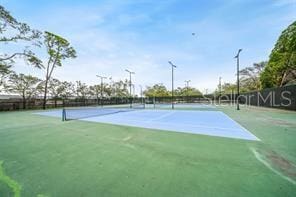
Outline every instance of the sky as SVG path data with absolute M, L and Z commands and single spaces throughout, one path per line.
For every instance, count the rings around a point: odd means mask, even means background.
M 283 30 L 296 19 L 296 0 L 159 0 L 86 0 L 82 1 L 68 0 L 0 0 L 0 4 L 6 8 L 12 15 L 20 21 L 28 24 L 33 28 L 54 33 L 66 38 L 77 51 L 77 58 L 65 61 L 62 67 L 57 68 L 53 73 L 53 77 L 60 79 L 74 82 L 78 80 L 93 85 L 100 81 L 95 75 L 112 76 L 113 80 L 127 79 L 129 76 L 125 69 L 133 70 L 135 74 L 132 79 L 138 93 L 140 84 L 144 87 L 158 83 L 162 83 L 171 89 L 171 67 L 167 61 L 172 61 L 177 67 L 175 71 L 175 86 L 184 87 L 186 80 L 191 80 L 190 86 L 197 88 L 203 92 L 212 91 L 216 88 L 221 76 L 223 82 L 235 82 L 236 62 L 234 58 L 239 48 L 243 49 L 240 56 L 241 68 L 249 66 L 256 62 L 266 61 L 276 41 Z M 18 62 L 14 67 L 17 72 L 29 74 L 44 78 L 44 70 L 39 70 L 26 65 L 22 62 Z M 40 52 L 45 61 L 44 53 Z

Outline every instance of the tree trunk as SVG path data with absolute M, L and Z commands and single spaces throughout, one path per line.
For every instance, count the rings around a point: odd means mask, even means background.
M 57 106 L 57 97 L 55 97 L 54 100 L 54 105 L 56 109 Z
M 286 77 L 288 71 L 285 71 L 283 75 L 281 81 L 280 86 L 281 88 L 284 84 Z
M 23 109 L 26 109 L 26 99 L 24 95 L 22 101 L 23 99 Z
M 46 105 L 47 93 L 47 87 L 48 79 L 47 77 L 45 84 L 44 96 L 43 101 L 43 109 L 45 110 L 46 109 Z

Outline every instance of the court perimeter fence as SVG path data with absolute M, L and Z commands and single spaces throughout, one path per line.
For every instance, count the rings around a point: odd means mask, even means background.
M 175 104 L 190 103 L 198 103 L 219 105 L 228 104 L 236 105 L 237 99 L 241 105 L 248 105 L 266 107 L 278 108 L 290 110 L 296 110 L 296 85 L 285 86 L 285 87 L 265 89 L 264 90 L 245 93 L 240 94 L 239 96 L 236 94 L 230 94 L 214 95 L 214 94 L 194 96 L 176 96 L 172 99 L 170 96 L 166 97 L 148 97 L 142 98 L 138 97 L 134 98 L 122 97 L 94 98 L 82 99 L 84 98 L 70 98 L 66 99 L 58 98 L 51 98 L 47 100 L 46 108 L 79 107 L 79 106 L 114 105 L 127 104 L 134 103 L 157 104 L 169 104 L 173 101 Z M 10 98 L 6 99 L 0 99 L 0 111 L 9 111 L 29 109 L 42 109 L 43 100 L 39 98 L 34 98 L 30 99 L 25 102 L 20 98 Z
M 240 103 L 248 105 L 257 106 L 268 107 L 285 109 L 290 110 L 296 110 L 296 85 L 288 85 L 290 86 L 286 86 L 278 88 L 273 88 L 265 89 L 260 91 L 256 91 L 247 93 L 244 93 L 240 96 L 239 97 Z

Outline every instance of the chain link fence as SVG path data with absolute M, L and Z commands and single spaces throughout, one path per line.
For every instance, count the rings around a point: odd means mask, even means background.
M 114 105 L 135 103 L 158 104 L 168 104 L 173 102 L 177 104 L 188 103 L 196 103 L 194 104 L 202 103 L 219 105 L 224 104 L 235 104 L 237 100 L 243 105 L 248 105 L 266 107 L 278 108 L 290 110 L 296 110 L 296 85 L 285 86 L 285 87 L 265 89 L 260 91 L 245 93 L 243 93 L 238 96 L 235 94 L 231 94 L 215 95 L 211 94 L 207 95 L 191 96 L 175 96 L 172 100 L 172 96 L 162 97 L 152 97 L 140 98 L 138 97 L 134 98 L 124 97 L 98 98 L 95 99 L 93 98 L 88 99 L 78 98 L 60 99 L 62 98 L 48 99 L 47 101 L 46 108 L 51 108 L 74 107 L 85 106 L 108 105 Z M 30 99 L 25 102 L 20 98 L 11 98 L 7 99 L 0 99 L 0 111 L 10 111 L 30 109 L 42 109 L 43 100 L 34 98 L 35 99 Z
M 278 88 L 272 88 L 266 89 L 259 91 L 254 92 L 244 93 L 239 96 L 239 100 L 241 104 L 256 106 L 267 107 L 278 108 L 290 110 L 296 110 L 296 85 L 289 85 L 291 86 L 286 86 Z

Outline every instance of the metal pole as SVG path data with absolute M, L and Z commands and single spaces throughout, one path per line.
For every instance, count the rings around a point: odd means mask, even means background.
M 131 79 L 131 72 L 130 74 L 130 78 L 129 82 L 130 90 L 130 97 L 132 97 L 132 92 L 131 88 L 132 84 Z
M 185 80 L 186 86 L 186 92 L 187 102 L 189 102 L 189 82 L 191 82 L 191 80 Z
M 140 91 L 141 103 L 144 104 L 143 100 L 143 96 L 142 85 L 139 85 L 140 89 Z
M 110 92 L 112 98 L 114 94 L 113 87 L 113 82 L 112 77 L 109 77 L 110 83 L 110 87 L 111 89 Z
M 103 98 L 103 78 L 101 78 L 101 98 Z
M 100 92 L 101 96 L 101 100 L 100 103 L 102 108 L 103 106 L 103 79 L 105 79 L 107 78 L 102 76 L 96 75 L 97 77 L 101 79 L 101 92 L 100 90 L 101 94 Z
M 237 110 L 240 110 L 239 102 L 240 88 L 239 81 L 240 83 L 239 78 L 239 57 L 240 53 L 242 50 L 243 49 L 239 49 L 237 55 L 235 57 L 237 60 L 237 99 L 236 97 L 237 103 Z
M 174 82 L 174 78 L 173 75 L 174 77 L 173 70 L 173 65 L 172 68 L 172 79 L 171 92 L 172 92 L 171 95 L 172 95 L 171 100 L 172 109 L 174 109 L 174 85 L 173 80 Z
M 234 100 L 233 102 L 234 91 L 235 90 L 231 89 L 231 105 L 232 107 Z
M 219 100 L 221 96 L 221 77 L 219 77 Z
M 239 56 L 238 54 L 237 61 L 237 110 L 240 110 L 239 102 L 240 88 L 239 82 L 240 84 L 239 79 Z
M 130 108 L 132 108 L 132 90 L 131 87 L 132 89 L 131 84 L 132 86 L 131 75 L 134 74 L 136 73 L 128 70 L 128 69 L 124 70 L 129 73 L 130 81 L 129 79 L 130 93 Z
M 129 71 L 130 81 L 129 79 L 129 84 L 130 92 L 129 90 L 130 93 L 129 98 L 130 108 L 132 108 L 132 102 L 131 97 L 132 99 L 131 92 L 131 74 Z
M 167 62 L 171 65 L 172 69 L 172 98 L 171 99 L 172 109 L 174 109 L 174 68 L 178 67 L 175 65 L 170 61 Z
M 143 97 L 142 86 L 140 84 L 140 96 Z

